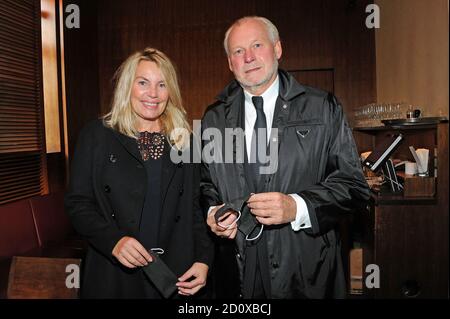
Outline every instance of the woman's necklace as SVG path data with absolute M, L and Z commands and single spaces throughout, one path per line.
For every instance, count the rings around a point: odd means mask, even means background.
M 144 162 L 151 158 L 155 160 L 160 158 L 163 154 L 164 150 L 164 142 L 165 136 L 158 132 L 154 132 L 150 133 L 150 132 L 145 131 L 140 133 L 138 140 L 138 149 Z

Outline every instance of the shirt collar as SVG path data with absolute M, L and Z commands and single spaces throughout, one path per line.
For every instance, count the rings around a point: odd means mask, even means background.
M 269 99 L 273 98 L 275 96 L 276 98 L 279 94 L 279 78 L 278 74 L 276 78 L 274 81 L 271 85 L 261 96 L 262 96 L 264 101 L 266 101 Z M 255 96 L 244 89 L 243 92 L 244 90 L 245 101 L 249 103 L 253 103 L 252 101 L 252 97 Z

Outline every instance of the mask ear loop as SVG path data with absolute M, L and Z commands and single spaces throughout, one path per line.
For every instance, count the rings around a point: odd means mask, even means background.
M 250 238 L 248 238 L 250 234 L 247 234 L 245 238 L 246 241 L 253 241 L 259 238 L 261 235 L 264 228 L 264 226 L 265 225 L 261 224 L 261 228 L 257 236 L 253 238 L 248 239 Z
M 164 254 L 164 249 L 160 248 L 151 248 L 150 250 L 155 253 L 160 255 Z
M 237 211 L 238 215 L 237 219 L 233 221 L 230 225 L 224 225 L 220 223 L 218 223 L 216 224 L 222 227 L 222 228 L 229 229 L 235 225 L 241 217 L 241 215 L 242 215 L 240 211 Z

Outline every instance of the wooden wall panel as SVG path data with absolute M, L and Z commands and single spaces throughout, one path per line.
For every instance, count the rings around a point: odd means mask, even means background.
M 68 132 L 69 159 L 71 158 L 76 142 L 77 137 L 82 127 L 90 120 L 98 117 L 101 113 L 99 99 L 98 73 L 97 34 L 97 5 L 96 1 L 84 0 L 63 0 L 63 4 L 64 10 L 68 4 L 75 4 L 79 6 L 80 10 L 80 29 L 64 27 L 64 51 L 65 75 Z M 64 19 L 67 17 L 68 13 L 62 12 Z
M 191 119 L 199 119 L 208 105 L 213 102 L 215 97 L 234 76 L 229 70 L 223 47 L 223 36 L 229 25 L 238 18 L 247 15 L 262 15 L 273 21 L 279 29 L 283 47 L 283 55 L 279 66 L 288 70 L 323 69 L 333 70 L 333 90 L 346 109 L 348 118 L 352 119 L 351 110 L 355 107 L 374 101 L 376 97 L 375 76 L 375 51 L 374 32 L 365 27 L 365 8 L 370 0 L 319 0 L 315 1 L 301 0 L 235 0 L 223 1 L 194 0 L 188 1 L 166 0 L 100 0 L 96 1 L 78 0 L 70 2 L 80 4 L 81 18 L 81 28 L 77 30 L 65 30 L 67 92 L 68 96 L 70 149 L 72 149 L 80 127 L 89 119 L 105 113 L 109 110 L 114 72 L 123 60 L 133 52 L 148 46 L 153 46 L 165 52 L 177 66 L 184 104 Z
M 365 8 L 372 1 L 361 1 L 351 0 L 349 1 L 333 1 L 332 30 L 332 35 L 334 46 L 332 49 L 333 60 L 333 66 L 335 70 L 335 93 L 346 109 L 348 117 L 351 123 L 353 119 L 352 110 L 359 106 L 374 102 L 376 101 L 376 91 L 375 34 L 373 29 L 366 29 L 365 22 L 366 17 Z
M 272 1 L 271 0 L 219 1 L 195 0 L 191 1 L 161 0 L 146 1 L 142 0 L 99 0 L 98 5 L 98 27 L 99 79 L 101 111 L 108 112 L 112 88 L 111 81 L 114 71 L 127 56 L 136 50 L 149 46 L 153 46 L 167 53 L 177 66 L 185 106 L 192 120 L 200 118 L 207 106 L 221 90 L 233 77 L 228 67 L 222 44 L 225 31 L 232 21 L 246 15 L 262 15 L 272 20 L 278 27 L 283 45 L 283 55 L 280 67 L 291 70 L 310 69 L 335 69 L 335 92 L 347 110 L 375 100 L 375 90 L 374 37 L 373 32 L 365 28 L 365 5 L 371 1 L 323 0 L 314 1 L 298 0 Z
M 334 69 L 318 69 L 316 70 L 287 70 L 291 74 L 292 74 L 297 81 L 305 85 L 314 87 L 329 92 L 334 93 Z

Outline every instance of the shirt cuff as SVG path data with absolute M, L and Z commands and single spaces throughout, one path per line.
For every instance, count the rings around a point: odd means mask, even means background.
M 312 227 L 307 207 L 306 203 L 303 198 L 302 198 L 297 194 L 289 194 L 289 197 L 290 196 L 295 200 L 297 209 L 296 216 L 295 220 L 291 222 L 291 226 L 294 231 L 298 231 L 302 229 L 310 228 Z
M 210 212 L 215 208 L 219 206 L 210 206 L 209 210 L 208 208 L 207 216 L 209 216 Z

